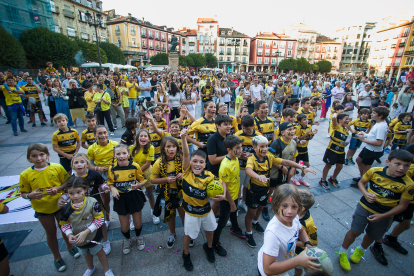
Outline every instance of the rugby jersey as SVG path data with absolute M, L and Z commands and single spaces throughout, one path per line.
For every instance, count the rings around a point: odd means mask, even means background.
M 259 136 L 262 134 L 255 130 L 254 130 L 252 135 L 249 135 L 243 132 L 243 130 L 241 130 L 234 134 L 236 136 L 243 140 L 242 145 L 242 151 L 244 151 L 250 153 L 254 153 L 253 144 L 252 146 L 252 141 L 255 136 Z M 247 164 L 247 160 L 243 160 L 239 158 L 239 161 L 240 169 L 245 170 L 246 164 Z
M 345 142 L 348 136 L 348 129 L 345 128 L 338 124 L 334 125 L 331 124 L 330 132 L 329 132 L 331 139 L 327 148 L 328 149 L 338 154 L 344 154 L 344 152 Z
M 75 152 L 76 146 L 76 142 L 80 140 L 80 138 L 77 131 L 69 127 L 68 126 L 68 131 L 63 131 L 60 129 L 53 133 L 52 140 L 52 145 L 57 145 L 60 150 L 64 152 L 69 154 L 73 154 Z M 60 158 L 65 158 L 65 157 L 59 154 L 58 154 Z
M 260 160 L 255 152 L 253 155 L 249 157 L 247 161 L 246 168 L 248 167 L 252 169 L 256 174 L 266 176 L 268 179 L 270 176 L 270 169 L 272 168 L 273 164 L 277 164 L 279 165 L 281 164 L 283 160 L 281 158 L 277 158 L 272 155 L 269 154 L 265 156 L 263 161 L 260 161 Z M 256 188 L 255 187 L 255 186 L 264 187 L 268 187 L 269 185 L 269 181 L 266 182 L 268 183 L 264 183 L 256 179 L 250 178 L 248 186 L 248 190 Z
M 360 131 L 365 132 L 366 132 L 371 129 L 372 125 L 371 120 L 363 121 L 362 122 L 361 118 L 357 118 L 349 123 L 348 125 L 351 126 L 353 125 L 356 132 L 355 134 L 353 133 L 352 132 L 352 137 L 356 139 L 359 139 L 357 135 Z
M 24 92 L 25 90 L 25 95 L 31 97 L 35 98 L 37 103 L 38 102 L 40 101 L 39 95 L 37 91 L 37 85 L 36 87 L 33 83 L 32 85 L 27 84 L 21 87 L 20 87 Z
M 240 130 L 238 128 L 238 123 L 236 118 L 234 116 L 230 115 L 228 115 L 232 120 L 232 127 L 231 125 L 230 135 L 233 135 Z
M 97 141 L 94 135 L 94 131 L 93 130 L 89 130 L 89 128 L 88 128 L 83 131 L 82 130 L 81 138 L 81 142 L 85 142 L 90 146 Z
M 156 158 L 159 157 L 160 151 L 161 140 L 166 136 L 171 136 L 171 134 L 167 132 L 160 130 L 162 131 L 162 135 L 161 136 L 157 133 L 155 132 L 151 132 L 150 135 L 151 145 L 154 146 L 154 153 Z
M 266 119 L 262 121 L 257 115 L 254 119 L 255 123 L 254 129 L 260 132 L 262 135 L 268 139 L 270 145 L 273 140 L 273 136 L 275 131 L 274 126 L 274 122 L 270 117 L 266 117 Z
M 298 110 L 297 114 L 299 115 L 300 114 L 305 114 L 308 118 L 308 124 L 310 124 L 310 125 L 314 122 L 315 118 L 314 117 L 314 113 L 310 110 L 307 112 L 304 111 L 303 107 L 302 107 Z
M 310 125 L 309 124 L 304 127 L 300 124 L 299 124 L 295 126 L 295 135 L 299 137 L 300 137 L 304 136 L 310 129 L 310 133 L 309 133 L 304 137 L 300 140 L 304 140 L 307 142 L 302 145 L 301 143 L 297 143 L 297 150 L 299 154 L 304 154 L 308 152 L 308 148 L 309 140 L 313 139 L 312 126 Z
M 158 159 L 157 159 L 152 168 L 150 179 L 151 181 L 157 178 L 163 178 L 161 175 L 160 165 L 161 161 L 161 158 L 160 158 Z M 175 177 L 177 176 L 176 172 L 174 159 L 170 160 L 169 159 L 166 165 L 166 172 L 168 177 Z M 170 189 L 177 190 L 178 190 L 177 181 L 173 183 L 169 183 Z M 163 185 L 167 183 L 164 183 L 160 185 Z
M 397 122 L 393 128 L 394 135 L 393 140 L 393 144 L 400 145 L 405 145 L 407 142 L 407 133 L 396 133 L 394 132 L 401 131 L 406 131 L 409 129 L 411 129 L 411 124 L 409 123 L 405 124 L 404 122 L 400 121 L 398 122 Z
M 214 118 L 210 121 L 205 118 L 206 117 L 201 117 L 192 123 L 188 132 L 188 134 L 191 138 L 195 133 L 196 140 L 205 144 L 207 143 L 208 138 L 212 135 L 217 131 Z
M 119 166 L 118 164 L 110 167 L 108 171 L 107 184 L 112 185 L 121 193 L 127 192 L 131 190 L 131 184 L 135 184 L 137 179 L 139 183 L 140 182 L 144 182 L 145 180 L 143 176 L 143 172 L 138 164 L 132 161 L 131 160 L 127 166 Z
M 278 157 L 284 159 L 292 161 L 298 154 L 296 142 L 292 140 L 288 143 L 283 140 L 283 137 L 280 137 L 280 138 L 276 140 L 270 145 L 268 153 L 270 153 L 274 155 L 274 157 Z M 274 167 L 271 167 L 270 174 L 270 178 L 273 179 L 277 179 L 279 175 L 279 169 Z
M 311 243 L 315 246 L 319 245 L 318 244 L 317 228 L 311 215 L 309 210 L 307 210 L 304 217 L 299 220 L 303 228 L 306 232 Z M 300 247 L 303 249 L 306 247 Z

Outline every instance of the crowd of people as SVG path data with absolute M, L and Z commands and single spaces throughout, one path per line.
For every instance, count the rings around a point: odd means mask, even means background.
M 382 242 L 403 254 L 408 253 L 397 240 L 398 236 L 410 227 L 414 206 L 413 126 L 412 113 L 407 111 L 412 95 L 413 82 L 392 84 L 384 79 L 335 75 L 234 73 L 154 72 L 135 71 L 65 72 L 61 75 L 49 62 L 48 67 L 35 77 L 23 72 L 16 77 L 11 70 L 0 74 L 1 95 L 0 102 L 14 135 L 18 135 L 17 120 L 21 132 L 27 132 L 24 126 L 24 115 L 29 116 L 32 127 L 36 127 L 36 113 L 42 127 L 48 122 L 58 128 L 51 137 L 53 149 L 59 156 L 60 164 L 47 163 L 51 154 L 45 145 L 36 142 L 28 147 L 27 158 L 33 165 L 20 174 L 20 190 L 22 198 L 28 199 L 45 231 L 57 272 L 67 268 L 59 252 L 55 222 L 59 225 L 69 253 L 75 258 L 83 255 L 88 268 L 84 275 L 91 275 L 95 270 L 93 255 L 97 255 L 106 275 L 112 275 L 106 256 L 112 249 L 107 234 L 111 211 L 117 212 L 124 238 L 122 252 L 128 255 L 133 249 L 133 240 L 140 251 L 146 248 L 142 235 L 142 210 L 149 201 L 153 223 L 159 225 L 162 212 L 171 233 L 166 242 L 167 248 L 173 248 L 177 238 L 175 219 L 178 214 L 184 226 L 183 249 L 183 267 L 189 271 L 194 270 L 189 248 L 194 246 L 202 225 L 207 241 L 202 246 L 209 262 L 215 263 L 215 254 L 224 257 L 228 252 L 219 244 L 223 227 L 230 226 L 230 233 L 243 240 L 251 247 L 257 247 L 252 231 L 264 234 L 264 242 L 258 254 L 257 268 L 259 275 L 287 275 L 288 270 L 295 269 L 295 276 L 302 275 L 302 267 L 320 276 L 314 257 L 306 256 L 306 248 L 318 246 L 317 229 L 309 210 L 315 201 L 306 178 L 307 173 L 314 173 L 307 149 L 318 130 L 319 121 L 329 119 L 328 135 L 330 139 L 323 158 L 325 164 L 319 184 L 325 190 L 340 188 L 338 177 L 344 165 L 357 164 L 361 176 L 353 179 L 362 194 L 354 214 L 351 226 L 338 253 L 341 267 L 349 272 L 348 249 L 358 236 L 365 232 L 363 241 L 350 256 L 352 263 L 358 263 L 369 246 L 377 262 L 388 265 L 382 246 Z M 207 197 L 206 186 L 213 180 L 219 180 L 225 193 L 212 198 Z M 371 166 L 384 154 L 389 154 L 386 168 Z M 236 219 L 240 209 L 246 210 L 244 232 Z M 123 132 L 119 143 L 111 139 L 119 125 Z M 394 219 L 399 222 L 389 235 L 384 236 Z M 201 102 L 202 116 L 197 118 L 195 108 Z M 353 157 L 363 142 L 364 147 L 354 162 Z M 260 217 L 269 222 L 265 229 L 259 222 Z M 46 105 L 51 113 L 48 119 L 44 112 Z M 394 119 L 390 120 L 390 111 L 395 108 Z M 79 123 L 86 128 L 78 134 Z M 8 208 L 0 204 L 0 213 Z M 86 154 L 79 152 L 81 147 L 86 149 Z M 275 215 L 271 218 L 269 204 Z

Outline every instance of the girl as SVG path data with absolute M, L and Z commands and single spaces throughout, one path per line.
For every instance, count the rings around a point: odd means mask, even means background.
M 48 78 L 45 85 L 44 92 L 46 94 L 47 98 L 48 105 L 50 112 L 50 125 L 51 127 L 54 125 L 53 121 L 53 117 L 57 114 L 56 110 L 55 99 L 52 92 L 52 80 L 49 78 Z
M 168 223 L 170 234 L 167 241 L 167 248 L 172 248 L 176 239 L 175 224 L 176 210 L 178 213 L 184 225 L 184 211 L 180 204 L 181 199 L 178 195 L 182 188 L 182 151 L 176 139 L 172 137 L 164 137 L 161 142 L 161 157 L 154 164 L 151 174 L 151 183 L 161 185 L 161 188 L 159 198 L 157 198 L 157 203 L 162 197 L 165 201 L 164 216 L 164 223 Z
M 229 109 L 229 105 L 231 100 L 231 92 L 227 84 L 227 82 L 223 82 L 220 91 L 220 102 L 225 104 L 227 106 L 227 110 Z
M 220 114 L 227 115 L 232 119 L 232 125 L 230 133 L 230 135 L 232 135 L 237 132 L 238 132 L 238 123 L 235 117 L 231 115 L 228 115 L 228 105 L 227 105 L 223 102 L 219 102 L 216 106 L 216 115 Z
M 161 107 L 162 110 L 161 113 L 162 118 L 165 122 L 165 127 L 164 125 L 159 128 L 164 127 L 166 128 L 162 128 L 168 131 L 167 127 L 169 124 L 169 118 L 170 110 L 168 104 L 169 100 L 169 96 L 166 92 L 163 86 L 159 84 L 156 85 L 157 90 L 154 96 L 154 99 L 157 106 Z
M 132 245 L 130 234 L 129 215 L 131 214 L 135 228 L 136 240 L 137 246 L 139 250 L 144 250 L 146 244 L 140 234 L 142 230 L 142 210 L 146 200 L 144 194 L 141 189 L 146 183 L 141 169 L 139 165 L 131 160 L 129 148 L 125 145 L 120 144 L 115 147 L 113 151 L 113 157 L 112 164 L 108 172 L 108 177 L 107 182 L 111 189 L 113 198 L 113 210 L 118 213 L 121 226 L 121 231 L 125 238 L 123 245 L 123 253 L 128 254 L 130 253 Z M 114 165 L 116 159 L 118 164 Z
M 118 81 L 118 85 L 117 88 L 121 94 L 122 95 L 121 104 L 124 111 L 125 117 L 125 119 L 127 119 L 129 115 L 129 98 L 128 100 L 129 94 L 129 90 L 126 85 L 126 80 L 123 78 Z
M 34 143 L 29 146 L 27 152 L 27 160 L 34 165 L 21 173 L 19 182 L 21 197 L 30 201 L 32 207 L 35 211 L 35 217 L 38 218 L 46 233 L 47 244 L 53 255 L 54 259 L 54 265 L 57 271 L 61 272 L 66 269 L 66 265 L 60 254 L 56 230 L 56 222 L 59 223 L 60 219 L 61 210 L 56 206 L 61 194 L 65 187 L 64 183 L 69 177 L 66 171 L 60 164 L 52 163 L 48 163 L 49 155 L 48 149 L 44 144 L 38 143 Z M 70 243 L 66 235 L 62 235 L 69 253 L 76 259 L 80 256 L 79 250 Z
M 87 83 L 86 86 L 86 90 L 84 94 L 84 96 L 87 106 L 87 110 L 88 114 L 94 114 L 94 110 L 96 105 L 93 100 L 94 95 L 95 91 L 93 89 L 93 84 L 91 83 Z
M 193 92 L 191 92 L 191 86 L 190 84 L 186 84 L 185 86 L 185 90 L 182 94 L 182 103 L 186 108 L 192 115 L 194 118 L 195 116 L 195 106 L 197 98 L 197 95 Z
M 138 122 L 137 118 L 133 117 L 127 119 L 125 125 L 127 129 L 121 137 L 121 144 L 125 144 L 128 146 L 130 146 L 134 144 L 135 142 L 135 136 L 136 128 L 138 128 Z
M 348 115 L 349 117 L 349 121 L 352 121 L 352 118 L 353 112 L 356 106 L 359 110 L 359 107 L 357 103 L 353 100 L 352 99 L 352 93 L 346 93 L 344 98 L 342 104 L 343 105 L 345 109 L 344 108 L 344 113 Z
M 328 83 L 326 83 L 325 88 L 322 94 L 322 101 L 321 99 L 322 105 L 322 109 L 320 117 L 321 120 L 326 120 L 326 118 L 327 112 L 331 104 L 331 99 L 332 95 L 331 93 L 330 84 Z
M 249 111 L 248 107 L 244 105 L 246 102 L 244 99 L 238 110 L 236 114 L 237 122 L 239 131 L 240 129 L 241 131 L 241 118 L 245 115 L 249 115 Z
M 171 109 L 170 118 L 170 120 L 177 119 L 179 118 L 179 107 L 181 104 L 181 95 L 180 91 L 176 85 L 174 84 L 176 83 L 171 83 L 170 89 L 169 92 L 168 104 Z
M 298 266 L 311 270 L 316 270 L 322 265 L 311 262 L 318 259 L 315 257 L 307 257 L 305 249 L 302 253 L 295 257 L 296 242 L 300 239 L 307 248 L 313 247 L 305 230 L 303 229 L 299 220 L 298 213 L 303 210 L 301 197 L 297 189 L 293 185 L 287 184 L 283 184 L 277 188 L 271 201 L 271 208 L 276 215 L 273 217 L 267 226 L 264 235 L 264 242 L 258 254 L 258 269 L 261 276 L 270 275 L 288 276 L 288 271 Z
M 60 223 L 62 230 L 69 240 L 70 244 L 78 246 L 81 250 L 81 255 L 84 257 L 88 267 L 84 275 L 91 275 L 96 269 L 93 263 L 93 255 L 97 256 L 104 270 L 106 276 L 112 276 L 114 275 L 109 268 L 105 252 L 103 246 L 99 243 L 103 237 L 102 225 L 104 225 L 104 218 L 101 207 L 95 198 L 86 196 L 88 191 L 89 185 L 86 178 L 77 176 L 71 176 L 68 180 L 66 186 L 70 199 L 69 203 L 64 206 L 62 211 Z M 84 167 L 86 168 L 86 163 Z

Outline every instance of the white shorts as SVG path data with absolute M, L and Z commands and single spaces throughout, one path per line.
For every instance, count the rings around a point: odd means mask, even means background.
M 243 187 L 247 187 L 250 179 L 249 175 L 248 177 L 245 170 L 240 169 L 240 186 Z
M 197 238 L 200 231 L 201 225 L 205 231 L 214 231 L 217 227 L 217 223 L 214 215 L 212 211 L 207 215 L 202 217 L 198 217 L 192 216 L 187 213 L 185 213 L 184 226 L 184 234 L 190 236 L 191 239 L 195 239 Z

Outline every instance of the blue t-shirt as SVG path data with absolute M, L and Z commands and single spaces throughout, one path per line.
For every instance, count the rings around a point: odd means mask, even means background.
M 394 96 L 394 93 L 393 92 L 389 92 L 387 96 L 386 103 L 387 103 L 391 106 L 392 105 L 392 101 Z

